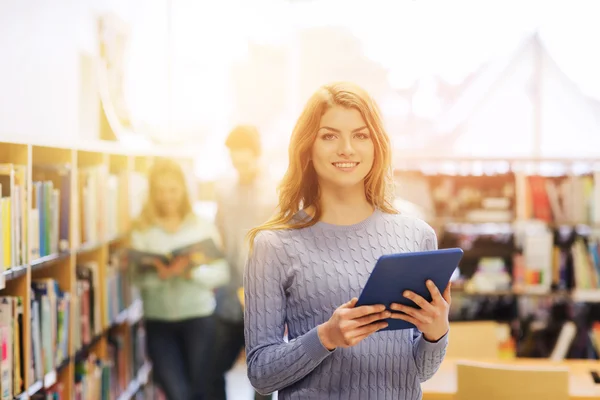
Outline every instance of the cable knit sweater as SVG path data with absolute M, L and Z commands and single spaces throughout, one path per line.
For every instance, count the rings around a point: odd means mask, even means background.
M 245 272 L 245 327 L 248 376 L 253 386 L 262 394 L 278 391 L 279 399 L 390 399 L 413 400 L 422 398 L 420 383 L 430 378 L 437 370 L 445 355 L 448 334 L 435 343 L 426 341 L 420 332 L 413 330 L 383 331 L 374 333 L 354 347 L 328 350 L 321 343 L 317 333 L 317 326 L 328 320 L 336 308 L 360 294 L 378 258 L 384 254 L 437 249 L 437 240 L 434 230 L 422 220 L 409 216 L 389 214 L 377 210 L 369 217 L 360 223 L 348 226 L 340 226 L 319 222 L 308 228 L 294 230 L 264 231 L 257 235 Z M 288 328 L 288 340 L 283 338 L 286 324 Z M 310 218 L 302 210 L 297 217 Z

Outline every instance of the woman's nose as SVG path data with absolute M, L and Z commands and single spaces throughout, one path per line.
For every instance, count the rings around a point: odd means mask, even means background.
M 352 141 L 349 139 L 343 139 L 339 141 L 338 155 L 343 156 L 350 156 L 354 154 L 354 150 L 352 145 Z

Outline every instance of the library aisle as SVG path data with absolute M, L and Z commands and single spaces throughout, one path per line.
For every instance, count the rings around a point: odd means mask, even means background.
M 144 398 L 144 390 L 152 390 L 149 381 L 152 366 L 146 356 L 142 306 L 139 294 L 130 283 L 126 260 L 121 250 L 127 248 L 130 217 L 137 214 L 146 188 L 145 172 L 155 156 L 179 158 L 181 152 L 174 154 L 167 151 L 127 152 L 122 147 L 99 142 L 74 147 L 70 145 L 51 145 L 45 142 L 27 143 L 5 141 L 0 144 L 0 218 L 2 222 L 0 254 L 0 332 L 3 347 L 1 388 L 3 398 L 40 399 L 52 396 L 62 399 L 119 399 Z
M 276 207 L 280 187 L 294 212 L 309 205 L 327 222 L 333 192 L 340 211 L 349 205 L 355 188 L 366 211 L 394 194 L 394 208 L 424 220 L 435 231 L 438 249 L 459 248 L 465 252 L 452 277 L 448 345 L 441 367 L 422 385 L 423 400 L 600 400 L 600 35 L 597 7 L 590 2 L 473 2 L 468 13 L 452 1 L 0 1 L 0 400 L 164 400 L 153 373 L 161 371 L 164 392 L 186 391 L 182 377 L 199 384 L 210 359 L 209 347 L 221 355 L 243 351 L 243 275 L 268 284 L 248 292 L 248 304 L 259 305 L 251 313 L 275 322 L 283 334 L 295 318 L 293 356 L 304 349 L 317 355 L 315 327 L 302 322 L 329 309 L 331 298 L 321 307 L 306 284 L 317 257 L 297 257 L 293 238 L 274 245 L 266 236 L 263 266 L 245 274 L 247 229 L 260 225 Z M 429 370 L 410 358 L 413 335 L 406 331 L 401 349 L 373 354 L 375 347 L 350 349 L 342 354 L 344 375 L 371 389 L 402 384 L 415 368 L 419 377 Z M 312 385 L 329 385 L 324 391 L 353 393 L 343 381 L 315 376 L 328 368 L 304 370 L 312 365 L 306 356 L 290 368 L 278 338 L 262 342 L 266 336 L 253 325 L 258 345 L 255 376 L 269 388 L 296 384 L 301 393 L 317 393 Z M 351 248 L 315 284 L 316 296 L 337 294 L 330 282 L 346 284 L 357 292 L 372 260 L 362 262 L 349 253 L 373 256 L 411 227 L 345 241 Z M 191 209 L 211 221 L 188 229 L 215 250 L 215 261 L 205 252 L 178 259 L 177 252 L 196 248 L 187 232 L 174 232 L 181 221 L 168 215 Z M 243 359 L 225 376 L 229 400 L 254 400 Z M 152 202 L 138 219 L 148 195 L 148 172 L 164 157 L 182 166 L 171 188 L 167 178 L 153 181 Z M 175 262 L 153 260 L 152 272 L 134 275 L 135 257 L 152 252 L 174 255 Z M 152 240 L 132 235 L 132 224 L 163 214 Z M 351 81 L 367 92 L 328 85 L 309 101 L 311 93 L 330 82 Z M 416 224 L 413 249 L 434 239 Z M 212 316 L 223 318 L 212 343 L 205 324 Z M 183 341 L 190 346 L 172 363 L 167 356 Z M 408 348 L 400 369 L 386 360 Z M 359 369 L 345 354 L 369 354 Z M 313 240 L 323 254 L 331 246 L 327 237 Z M 440 349 L 421 341 L 414 355 Z M 283 373 L 268 362 L 272 356 L 287 364 Z M 310 305 L 299 315 L 286 306 Z

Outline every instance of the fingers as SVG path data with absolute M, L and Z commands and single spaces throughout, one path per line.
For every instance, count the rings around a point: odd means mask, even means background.
M 409 299 L 423 310 L 429 313 L 433 313 L 435 311 L 435 307 L 421 296 L 408 290 L 404 292 L 404 296 Z
M 354 344 L 367 337 L 373 333 L 379 330 L 386 328 L 389 324 L 386 322 L 378 322 L 380 323 L 375 323 L 363 326 L 352 331 L 349 335 Z
M 356 344 L 360 342 L 377 331 L 385 328 L 386 326 L 387 328 L 387 324 L 383 325 L 378 329 L 372 332 L 369 332 L 365 334 L 354 337 L 352 340 L 353 343 Z
M 443 294 L 443 297 L 445 301 L 449 304 L 451 304 L 451 282 L 449 282 Z
M 426 283 L 427 287 L 429 291 L 432 296 L 432 300 L 435 302 L 441 302 L 443 299 L 441 294 L 439 290 L 435 284 L 430 280 L 429 279 Z
M 345 308 L 347 309 L 354 308 L 358 300 L 359 299 L 355 297 L 356 298 L 353 298 L 349 301 L 345 303 L 341 306 L 338 308 Z
M 415 320 L 420 322 L 424 324 L 428 324 L 432 323 L 435 315 L 431 315 L 421 310 L 416 309 L 412 307 L 399 304 L 392 304 L 391 308 L 395 311 L 399 311 L 401 313 L 392 313 L 391 318 L 398 319 L 405 319 L 406 314 Z
M 385 305 L 370 305 L 368 306 L 362 306 L 353 308 L 347 311 L 347 316 L 346 314 L 347 319 L 356 319 L 372 314 L 380 313 L 385 311 Z
M 392 318 L 396 319 L 400 319 L 409 322 L 418 327 L 422 324 L 415 318 L 410 315 L 397 313 L 393 313 L 392 316 Z
M 377 313 L 368 315 L 354 320 L 359 327 L 362 326 L 371 324 L 379 320 L 390 318 L 392 313 L 389 311 L 385 311 Z

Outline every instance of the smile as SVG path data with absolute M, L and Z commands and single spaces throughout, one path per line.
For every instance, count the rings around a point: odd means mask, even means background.
M 357 165 L 358 167 L 359 162 L 336 162 L 331 164 L 337 168 L 346 171 L 350 171 L 354 169 Z

